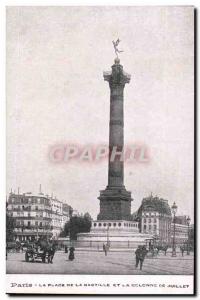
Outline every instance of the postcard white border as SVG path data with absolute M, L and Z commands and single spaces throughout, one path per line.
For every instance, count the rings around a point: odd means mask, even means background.
M 128 5 L 192 5 L 199 9 L 199 0 L 163 0 L 162 3 L 158 0 L 150 1 L 134 0 L 106 1 L 98 0 L 86 1 L 46 0 L 41 1 L 37 0 L 32 1 L 30 0 L 21 1 L 17 0 L 2 0 L 0 5 L 1 11 L 1 37 L 0 35 L 1 44 L 0 49 L 1 57 L 4 57 L 1 61 L 1 70 L 0 74 L 1 80 L 1 112 L 1 124 L 0 128 L 1 138 L 1 148 L 0 152 L 1 172 L 0 176 L 1 180 L 0 194 L 1 198 L 0 207 L 3 212 L 5 208 L 5 203 L 4 199 L 6 194 L 5 183 L 5 175 L 6 171 L 5 160 L 5 103 L 5 7 L 15 5 L 13 6 L 22 5 L 32 6 L 49 5 L 53 5 L 57 6 L 61 5 L 65 6 L 70 5 Z M 28 274 L 24 275 L 6 274 L 6 283 L 1 290 L 1 299 L 7 298 L 4 292 L 11 293 L 37 293 L 36 289 L 34 291 L 18 288 L 15 291 L 10 289 L 10 283 L 14 281 L 20 283 L 26 282 L 30 280 L 33 282 L 47 283 L 51 276 L 51 281 L 58 282 L 59 280 L 66 281 L 72 280 L 76 283 L 79 279 L 82 283 L 86 278 L 92 282 L 97 280 L 100 281 L 105 280 L 109 281 L 108 277 L 109 275 L 61 275 L 30 275 Z M 117 277 L 122 281 L 127 283 L 127 280 L 132 280 L 135 282 L 149 282 L 147 281 L 155 282 L 159 281 L 166 284 L 170 279 L 174 284 L 182 282 L 190 285 L 189 289 L 180 291 L 178 288 L 173 290 L 167 290 L 163 288 L 154 289 L 152 294 L 159 294 L 163 295 L 168 294 L 188 294 L 188 296 L 193 293 L 193 276 L 180 276 L 156 275 L 152 276 L 142 275 L 120 276 L 116 275 L 116 276 L 112 276 L 112 280 L 117 280 Z M 147 288 L 140 291 L 134 289 L 121 292 L 115 290 L 113 293 L 120 294 L 150 294 Z M 1 253 L 2 260 L 1 260 L 1 273 L 5 273 L 5 261 L 3 258 L 5 254 L 5 249 L 2 242 Z M 48 293 L 52 293 L 63 294 L 72 293 L 71 289 L 66 289 L 59 292 L 54 290 L 48 290 Z M 5 241 L 5 218 L 4 215 L 1 219 L 2 236 Z M 87 291 L 81 291 L 76 286 L 74 294 L 83 294 Z M 94 293 L 105 294 L 105 288 L 99 292 L 96 287 Z M 1 275 L 1 283 L 3 284 L 3 278 Z M 200 105 L 198 108 L 198 113 L 200 113 Z M 198 180 L 198 185 L 200 182 L 200 177 Z M 107 294 L 111 294 L 110 290 Z M 22 299 L 29 299 L 25 297 Z M 199 30 L 198 32 L 198 38 L 199 36 Z
M 156 275 L 152 276 L 142 275 L 72 275 L 57 275 L 15 274 L 7 274 L 6 287 L 6 293 L 20 293 L 63 294 L 123 294 L 172 294 L 185 294 L 189 295 L 193 294 L 193 276 L 169 275 Z

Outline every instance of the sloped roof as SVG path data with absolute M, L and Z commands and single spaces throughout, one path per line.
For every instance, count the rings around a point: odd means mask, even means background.
M 163 214 L 171 216 L 171 210 L 169 204 L 168 206 L 168 201 L 161 198 L 150 196 L 151 197 L 144 198 L 142 201 L 142 203 L 138 210 L 138 216 L 140 216 L 143 210 L 144 211 L 155 211 L 161 213 L 159 214 Z

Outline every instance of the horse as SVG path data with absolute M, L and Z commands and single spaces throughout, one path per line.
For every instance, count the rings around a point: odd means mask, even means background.
M 38 247 L 39 245 L 42 251 L 43 249 L 44 253 L 44 263 L 45 261 L 46 255 L 47 257 L 48 264 L 49 263 L 53 263 L 53 259 L 55 254 L 56 248 L 56 243 L 54 241 L 50 241 L 42 240 L 38 242 Z
M 167 246 L 169 245 L 162 245 L 164 246 L 160 245 L 157 245 L 156 247 L 158 251 L 158 255 L 159 253 L 159 251 L 164 251 L 166 257 L 166 255 L 167 251 L 169 247 Z

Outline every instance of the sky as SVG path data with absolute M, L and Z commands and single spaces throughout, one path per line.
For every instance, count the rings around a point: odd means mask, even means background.
M 190 215 L 193 221 L 194 192 L 193 188 L 194 180 L 194 149 L 193 145 L 194 131 L 194 64 L 194 43 L 193 8 L 188 6 L 150 7 L 7 7 L 7 72 L 6 76 L 7 112 L 7 193 L 20 187 L 20 192 L 38 192 L 41 183 L 43 193 L 55 196 L 59 199 L 69 204 L 80 212 L 89 212 L 95 220 L 99 210 L 99 192 L 107 186 L 107 171 L 108 165 L 106 160 L 98 163 L 88 163 L 75 160 L 68 163 L 52 163 L 49 158 L 49 150 L 56 145 L 66 145 L 70 143 L 81 146 L 108 144 L 109 128 L 109 85 L 103 79 L 103 71 L 110 71 L 115 57 L 112 41 L 120 38 L 120 48 L 124 51 L 120 55 L 120 60 L 125 71 L 131 75 L 131 82 L 125 86 L 124 97 L 124 132 L 125 144 L 144 144 L 148 149 L 151 160 L 147 163 L 125 163 L 125 186 L 132 194 L 132 213 L 138 209 L 143 198 L 153 194 L 168 200 L 171 206 L 175 200 L 178 206 L 178 214 Z

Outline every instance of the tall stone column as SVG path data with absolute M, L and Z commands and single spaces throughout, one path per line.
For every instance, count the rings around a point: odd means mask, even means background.
M 112 67 L 112 72 L 104 72 L 104 80 L 108 81 L 110 89 L 110 113 L 109 136 L 109 152 L 108 175 L 108 185 L 105 190 L 100 192 L 100 213 L 98 216 L 98 220 L 129 220 L 131 216 L 131 193 L 126 190 L 124 184 L 124 161 L 123 157 L 124 139 L 124 115 L 123 108 L 124 94 L 123 96 L 125 84 L 130 82 L 130 75 L 126 74 L 123 70 L 123 66 L 120 65 L 120 61 L 117 57 L 113 66 Z

